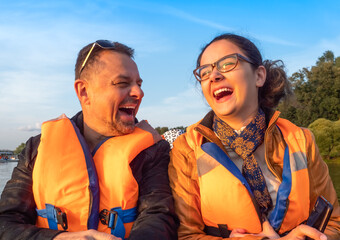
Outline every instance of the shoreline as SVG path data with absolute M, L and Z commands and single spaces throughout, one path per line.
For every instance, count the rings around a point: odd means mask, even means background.
M 14 162 L 18 162 L 19 160 L 20 159 L 8 160 L 4 160 L 0 159 L 0 163 L 5 163 Z

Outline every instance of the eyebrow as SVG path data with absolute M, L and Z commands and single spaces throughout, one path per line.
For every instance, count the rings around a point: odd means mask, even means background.
M 119 75 L 115 78 L 120 78 L 125 79 L 131 81 L 132 81 L 132 78 L 128 76 L 120 74 L 121 75 Z M 144 81 L 140 78 L 136 81 L 140 81 L 142 82 Z

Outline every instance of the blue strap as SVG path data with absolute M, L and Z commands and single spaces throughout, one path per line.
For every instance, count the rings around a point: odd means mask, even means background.
M 216 144 L 211 142 L 208 142 L 201 145 L 202 150 L 216 160 L 230 172 L 237 178 L 239 179 L 241 183 L 245 186 L 251 195 L 253 196 L 253 194 L 250 187 L 248 183 L 244 177 L 241 172 L 235 164 L 223 150 Z
M 288 197 L 291 191 L 292 184 L 292 180 L 290 164 L 289 150 L 288 145 L 287 145 L 285 149 L 284 156 L 283 169 L 282 178 L 282 182 L 279 187 L 278 190 L 276 202 L 276 205 L 274 209 L 270 215 L 268 219 L 271 225 L 274 229 L 274 230 L 278 231 L 281 226 L 282 223 L 285 216 L 286 211 L 288 207 Z
M 124 239 L 126 231 L 125 230 L 124 223 L 127 223 L 135 221 L 137 217 L 137 209 L 136 207 L 134 208 L 124 210 L 120 207 L 115 207 L 117 208 L 112 208 L 111 211 L 113 211 L 117 212 L 116 219 L 116 221 L 115 221 L 115 217 L 110 217 L 110 220 L 108 225 L 111 230 L 111 234 L 117 237 Z M 114 225 L 114 222 L 116 222 L 115 227 Z
M 38 210 L 40 209 L 36 209 L 38 216 L 45 218 L 47 218 L 50 230 L 51 229 L 58 230 L 58 222 L 56 214 L 55 207 L 53 205 L 49 204 L 45 204 L 46 208 L 44 209 Z
M 99 220 L 98 222 L 99 216 L 99 205 L 100 199 L 99 188 L 99 183 L 95 165 L 91 154 L 88 146 L 85 139 L 76 125 L 74 121 L 70 120 L 73 126 L 78 138 L 84 153 L 87 169 L 89 180 L 89 187 L 92 200 L 92 206 L 91 204 L 90 214 L 88 218 L 87 227 L 89 229 L 93 229 L 97 230 L 98 228 Z

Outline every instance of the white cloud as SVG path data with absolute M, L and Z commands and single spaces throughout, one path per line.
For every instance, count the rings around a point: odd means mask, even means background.
M 188 13 L 173 7 L 168 6 L 164 6 L 165 13 L 169 15 L 175 16 L 175 17 L 187 20 L 191 22 L 197 23 L 201 25 L 210 27 L 218 30 L 225 31 L 235 31 L 235 29 L 230 27 L 227 27 L 224 25 L 219 24 L 209 20 L 204 19 L 201 17 L 196 17 Z
M 40 123 L 36 123 L 32 126 L 33 125 L 22 126 L 17 129 L 20 131 L 26 131 L 30 132 L 35 131 L 40 131 L 41 129 L 41 125 Z
M 192 15 L 192 14 L 185 12 L 176 8 L 164 5 L 161 9 L 165 14 L 170 15 L 195 23 L 215 29 L 219 31 L 228 32 L 234 32 L 238 31 L 237 29 L 224 25 L 215 22 L 207 19 L 202 18 L 202 16 L 197 17 Z M 299 46 L 296 43 L 285 40 L 281 38 L 278 38 L 274 36 L 266 35 L 261 34 L 261 35 L 253 33 L 248 33 L 252 36 L 260 40 L 265 42 L 272 43 L 285 46 Z

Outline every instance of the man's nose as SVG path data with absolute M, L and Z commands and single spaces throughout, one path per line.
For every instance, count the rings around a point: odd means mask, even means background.
M 130 94 L 131 96 L 136 98 L 137 99 L 142 99 L 144 95 L 144 93 L 140 86 L 137 84 L 136 84 L 132 86 Z

